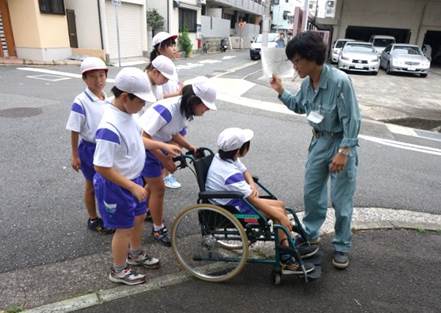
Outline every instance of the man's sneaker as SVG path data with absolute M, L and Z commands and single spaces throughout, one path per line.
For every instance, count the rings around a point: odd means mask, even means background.
M 159 259 L 152 257 L 150 257 L 144 250 L 141 254 L 135 257 L 133 256 L 129 253 L 128 256 L 127 263 L 131 265 L 138 266 L 143 266 L 148 269 L 157 269 L 160 267 L 160 263 Z
M 314 265 L 309 263 L 304 263 L 305 273 L 303 270 L 300 264 L 292 257 L 291 257 L 285 261 L 282 261 L 281 264 L 282 270 L 282 274 L 288 275 L 292 274 L 299 275 L 306 273 L 307 274 L 311 272 L 315 269 Z
M 338 251 L 335 251 L 333 256 L 332 263 L 335 268 L 340 269 L 346 269 L 349 265 L 349 257 L 347 253 Z
M 171 242 L 168 236 L 168 231 L 166 227 L 165 226 L 158 230 L 154 230 L 154 228 L 152 228 L 152 234 L 154 239 L 164 245 L 164 246 L 171 247 Z
M 135 285 L 145 283 L 145 275 L 137 273 L 127 266 L 124 270 L 118 273 L 112 268 L 110 273 L 109 276 L 109 280 L 116 283 L 120 283 L 128 285 Z
M 164 185 L 168 188 L 173 189 L 177 189 L 181 187 L 181 185 L 176 179 L 173 175 L 170 174 L 165 177 L 164 178 Z
M 103 224 L 103 222 L 101 218 L 98 217 L 94 219 L 88 219 L 87 226 L 89 230 L 95 231 L 99 233 L 106 234 L 113 234 L 115 230 L 113 229 L 105 228 Z

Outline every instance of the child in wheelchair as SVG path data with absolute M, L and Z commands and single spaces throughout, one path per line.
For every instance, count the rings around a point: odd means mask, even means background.
M 242 193 L 245 199 L 261 212 L 275 222 L 285 226 L 291 234 L 292 228 L 292 224 L 286 212 L 284 202 L 279 200 L 260 198 L 258 190 L 252 176 L 240 159 L 246 155 L 250 148 L 250 141 L 254 135 L 253 131 L 249 129 L 233 128 L 227 128 L 220 133 L 218 137 L 217 144 L 219 151 L 214 157 L 207 174 L 206 185 L 206 190 L 219 191 L 237 191 Z M 254 210 L 247 202 L 240 199 L 213 199 L 212 202 L 217 205 L 234 207 L 240 212 L 246 214 L 255 214 Z M 285 272 L 290 272 L 294 274 L 303 274 L 300 264 L 290 253 L 281 254 L 282 268 Z M 289 246 L 286 234 L 283 231 L 279 231 L 280 246 L 285 247 Z M 314 246 L 313 250 L 304 251 L 300 251 L 302 256 L 313 255 L 319 248 Z M 314 266 L 310 264 L 305 263 L 305 268 L 307 273 L 314 270 Z

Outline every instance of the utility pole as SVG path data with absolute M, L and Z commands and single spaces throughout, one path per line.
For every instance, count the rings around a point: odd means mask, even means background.
M 304 0 L 304 4 L 303 21 L 303 31 L 307 31 L 308 29 L 309 11 L 309 2 L 308 0 Z
M 121 6 L 121 0 L 112 0 L 112 3 L 114 7 L 115 15 L 116 31 L 117 39 L 118 57 L 118 66 L 121 67 L 121 61 L 120 36 L 119 30 L 118 13 L 118 7 Z
M 268 47 L 268 34 L 270 25 L 271 13 L 271 0 L 265 0 L 261 2 L 264 3 L 264 11 L 262 25 L 262 47 Z

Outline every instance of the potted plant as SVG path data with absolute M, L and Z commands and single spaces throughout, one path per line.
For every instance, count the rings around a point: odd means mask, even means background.
M 184 51 L 185 55 L 185 57 L 190 57 L 192 52 L 192 48 L 193 46 L 190 39 L 187 28 L 184 26 L 183 30 L 178 39 L 178 43 L 180 48 L 180 50 Z

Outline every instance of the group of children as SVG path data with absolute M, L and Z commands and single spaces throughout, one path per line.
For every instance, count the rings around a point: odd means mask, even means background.
M 81 64 L 82 77 L 87 87 L 73 102 L 66 128 L 71 131 L 72 158 L 72 169 L 82 172 L 85 178 L 84 200 L 89 217 L 87 224 L 89 229 L 105 234 L 112 233 L 112 265 L 109 275 L 110 281 L 131 285 L 145 283 L 145 275 L 133 271 L 132 266 L 142 266 L 149 269 L 159 268 L 160 263 L 158 259 L 148 255 L 142 248 L 141 243 L 146 215 L 149 210 L 153 222 L 152 237 L 164 246 L 170 246 L 167 229 L 163 221 L 163 206 L 165 187 L 168 179 L 172 184 L 177 183 L 170 175 L 177 169 L 172 158 L 180 154 L 182 148 L 195 153 L 197 149 L 186 137 L 188 123 L 196 116 L 202 116 L 207 110 L 215 110 L 216 90 L 206 77 L 198 77 L 190 84 L 183 86 L 178 80 L 176 69 L 172 60 L 176 55 L 176 36 L 161 31 L 153 39 L 154 48 L 150 57 L 150 63 L 144 71 L 133 67 L 123 68 L 117 75 L 112 89 L 113 99 L 107 98 L 104 92 L 108 69 L 101 59 L 88 57 Z M 207 177 L 207 189 L 218 190 L 240 190 L 248 200 L 265 214 L 291 229 L 282 201 L 260 199 L 250 173 L 239 159 L 248 152 L 253 131 L 231 128 L 221 132 L 218 141 L 219 152 L 215 158 Z M 244 212 L 251 209 L 239 203 L 227 203 Z M 287 267 L 298 264 L 294 262 L 285 262 Z M 286 244 L 286 237 L 281 236 L 281 244 Z M 97 216 L 96 204 L 97 202 L 101 218 Z

